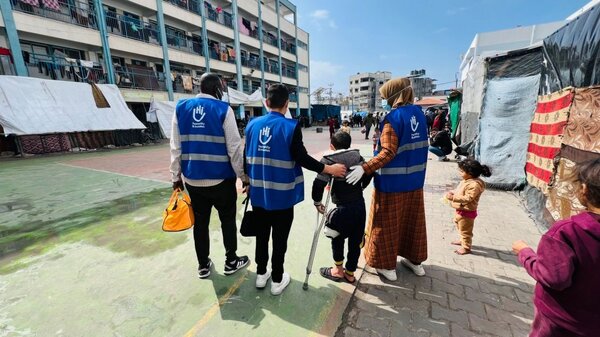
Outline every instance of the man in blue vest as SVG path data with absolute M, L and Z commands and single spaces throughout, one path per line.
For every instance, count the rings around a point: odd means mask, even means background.
M 284 272 L 284 261 L 287 248 L 287 242 L 294 216 L 293 207 L 304 199 L 304 191 L 302 167 L 318 173 L 341 177 L 345 176 L 346 168 L 343 164 L 326 165 L 309 156 L 302 140 L 302 132 L 297 120 L 285 118 L 285 114 L 288 109 L 289 99 L 288 89 L 282 83 L 269 86 L 266 103 L 271 113 L 252 120 L 246 128 L 246 170 L 250 179 L 250 187 L 249 192 L 252 206 L 257 218 L 256 254 L 257 272 L 256 287 L 260 289 L 265 287 L 271 277 L 271 294 L 280 295 L 290 282 L 290 275 Z M 273 240 L 272 265 L 272 272 L 267 271 L 267 265 L 269 258 L 269 239 L 272 233 Z
M 212 264 L 209 254 L 210 249 L 209 228 L 210 216 L 213 205 L 218 211 L 226 254 L 224 273 L 229 276 L 250 263 L 247 256 L 237 256 L 236 200 L 237 202 L 236 176 L 247 182 L 243 167 L 243 147 L 233 111 L 225 102 L 221 101 L 223 90 L 221 79 L 216 74 L 206 73 L 200 79 L 201 93 L 195 98 L 179 100 L 172 123 L 171 150 L 171 165 L 170 170 L 172 174 L 173 188 L 183 190 L 184 182 L 191 199 L 195 216 L 194 233 L 195 249 L 199 265 L 198 276 L 203 279 L 210 275 Z

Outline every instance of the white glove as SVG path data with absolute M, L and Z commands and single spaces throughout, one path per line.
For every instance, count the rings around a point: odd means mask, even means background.
M 346 182 L 353 185 L 357 184 L 361 179 L 364 174 L 364 170 L 362 166 L 363 165 L 358 165 L 350 167 L 351 172 L 346 176 Z

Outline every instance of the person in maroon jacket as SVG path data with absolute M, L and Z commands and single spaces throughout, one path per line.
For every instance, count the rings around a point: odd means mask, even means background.
M 536 253 L 522 241 L 513 242 L 513 251 L 518 254 L 519 261 L 537 282 L 534 295 L 535 313 L 530 337 L 557 337 L 600 336 L 600 255 L 600 158 L 583 164 L 578 167 L 578 177 L 579 183 L 578 198 L 587 210 L 568 219 L 556 222 L 541 239 Z

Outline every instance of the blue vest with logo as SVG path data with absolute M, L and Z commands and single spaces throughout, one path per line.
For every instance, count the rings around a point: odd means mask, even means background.
M 271 210 L 278 210 L 291 208 L 304 199 L 304 189 L 302 169 L 292 158 L 290 150 L 297 121 L 292 119 L 288 119 L 276 112 L 272 112 L 266 115 L 253 119 L 246 128 L 246 156 L 247 170 L 250 180 L 250 197 L 253 206 Z
M 423 188 L 424 184 L 428 151 L 428 133 L 426 117 L 419 107 L 412 105 L 408 105 L 399 107 L 391 111 L 382 122 L 380 128 L 382 131 L 386 120 L 389 122 L 397 136 L 399 145 L 396 155 L 392 161 L 376 172 L 374 182 L 377 190 L 388 193 L 413 191 Z
M 181 141 L 181 168 L 183 176 L 190 179 L 227 179 L 236 177 L 228 156 L 223 126 L 228 110 L 228 104 L 219 100 L 208 98 L 181 99 L 176 106 L 176 112 Z

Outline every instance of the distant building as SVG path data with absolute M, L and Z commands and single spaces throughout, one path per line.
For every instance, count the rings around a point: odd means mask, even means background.
M 354 107 L 353 111 L 366 111 L 373 112 L 380 109 L 381 96 L 380 96 L 379 91 L 380 87 L 385 83 L 390 80 L 392 75 L 391 72 L 383 71 L 378 71 L 373 73 L 369 72 L 363 73 L 357 73 L 356 75 L 350 76 L 350 104 Z
M 412 88 L 413 88 L 414 95 L 416 99 L 420 99 L 426 96 L 431 96 L 436 87 L 435 83 L 434 85 L 435 80 L 428 77 L 411 77 L 410 79 Z

